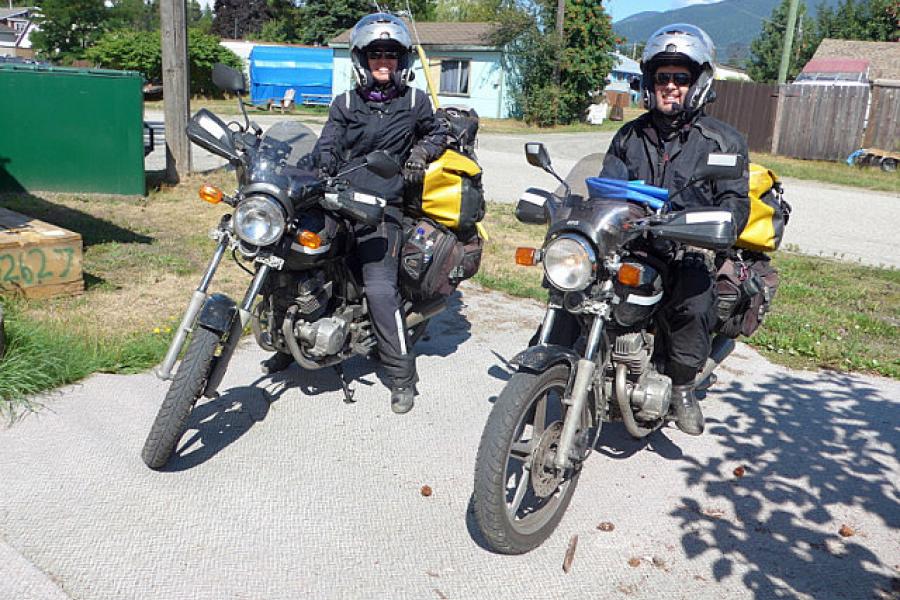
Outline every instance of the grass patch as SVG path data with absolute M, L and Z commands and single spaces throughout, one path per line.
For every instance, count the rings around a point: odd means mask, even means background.
M 900 345 L 900 270 L 889 270 L 782 252 L 775 253 L 773 260 L 780 273 L 781 283 L 770 313 L 759 330 L 751 338 L 741 339 L 778 364 L 807 369 L 823 368 L 872 373 L 900 380 L 900 359 L 896 350 Z M 516 296 L 546 300 L 546 291 L 541 288 L 542 269 L 538 267 L 522 267 L 514 264 L 514 251 L 517 246 L 541 246 L 546 226 L 520 224 L 515 218 L 512 204 L 493 204 L 489 205 L 485 224 L 491 237 L 485 246 L 485 256 L 475 281 Z
M 206 108 L 219 115 L 240 115 L 241 113 L 235 98 L 222 99 L 195 97 L 190 100 L 190 108 L 192 113 L 202 108 Z M 295 105 L 292 111 L 286 111 L 284 115 L 299 115 L 327 117 L 329 106 L 309 105 Z M 281 111 L 277 107 L 270 111 L 262 110 L 254 106 L 247 106 L 247 111 L 251 119 L 256 115 L 282 115 Z M 162 100 L 156 101 L 144 101 L 144 111 L 164 111 L 164 104 Z
M 780 176 L 809 180 L 900 194 L 900 176 L 897 172 L 889 173 L 870 167 L 863 168 L 850 166 L 843 162 L 836 162 L 816 160 L 802 160 L 764 153 L 752 152 L 751 161 L 764 165 Z
M 641 108 L 624 108 L 624 121 L 612 121 L 607 119 L 600 125 L 593 125 L 581 122 L 565 125 L 560 125 L 549 127 L 542 127 L 527 124 L 523 121 L 515 119 L 502 119 L 480 118 L 479 132 L 506 134 L 535 134 L 616 131 L 625 123 L 637 117 L 645 111 Z

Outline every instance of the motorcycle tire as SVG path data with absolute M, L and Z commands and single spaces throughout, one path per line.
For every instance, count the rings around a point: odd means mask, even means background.
M 511 519 L 508 497 L 511 490 L 508 484 L 512 476 L 508 471 L 512 457 L 511 452 L 514 444 L 525 431 L 527 417 L 531 416 L 532 438 L 528 447 L 532 449 L 528 460 L 514 459 L 522 463 L 522 472 L 516 476 L 516 489 L 527 479 L 525 494 L 540 501 L 534 490 L 530 467 L 526 470 L 525 465 L 534 462 L 537 453 L 532 450 L 541 443 L 534 441 L 535 417 L 536 409 L 544 396 L 548 398 L 552 389 L 561 403 L 569 378 L 569 365 L 557 365 L 542 373 L 521 372 L 514 374 L 497 399 L 486 423 L 476 457 L 473 503 L 476 522 L 488 545 L 493 551 L 504 554 L 523 554 L 539 546 L 551 535 L 561 520 L 573 496 L 580 474 L 580 465 L 568 470 L 544 506 L 517 519 L 518 512 L 524 500 L 524 496 L 518 502 Z M 553 428 L 547 425 L 547 403 L 544 403 L 543 431 L 549 431 Z M 560 415 L 566 409 L 559 405 Z
M 142 452 L 142 458 L 146 465 L 152 469 L 159 469 L 167 464 L 186 428 L 188 416 L 204 388 L 212 366 L 215 354 L 220 342 L 220 334 L 198 327 L 194 332 L 187 350 L 179 366 L 146 440 Z

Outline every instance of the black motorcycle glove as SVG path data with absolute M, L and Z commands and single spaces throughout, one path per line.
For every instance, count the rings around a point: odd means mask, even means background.
M 427 163 L 427 152 L 422 148 L 417 146 L 413 148 L 403 168 L 403 177 L 406 182 L 415 184 L 419 184 L 423 182 Z

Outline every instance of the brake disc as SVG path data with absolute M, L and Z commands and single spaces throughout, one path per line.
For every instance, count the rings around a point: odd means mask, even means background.
M 562 421 L 555 421 L 546 428 L 532 453 L 531 469 L 530 474 L 532 487 L 537 497 L 546 498 L 553 494 L 562 482 L 564 477 L 564 471 L 558 470 L 553 463 L 559 443 L 563 426 Z

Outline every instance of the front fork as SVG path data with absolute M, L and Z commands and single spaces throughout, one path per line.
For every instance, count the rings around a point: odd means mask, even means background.
M 224 255 L 229 245 L 229 236 L 222 236 L 214 254 L 200 283 L 191 298 L 189 305 L 175 334 L 162 363 L 156 370 L 156 374 L 160 379 L 169 380 L 173 377 L 172 371 L 186 339 L 189 333 L 193 331 L 193 325 L 207 298 L 207 290 Z
M 585 356 L 577 361 L 575 379 L 569 398 L 563 401 L 569 406 L 563 426 L 560 439 L 554 459 L 554 465 L 561 470 L 568 468 L 572 462 L 570 456 L 578 428 L 581 424 L 582 416 L 596 367 L 595 357 L 601 346 L 603 332 L 606 321 L 606 315 L 602 312 L 595 316 L 588 337 Z M 545 319 L 545 326 L 549 318 L 551 326 L 555 313 L 551 317 L 551 312 L 559 309 L 550 309 Z M 542 342 L 545 336 L 542 331 Z

